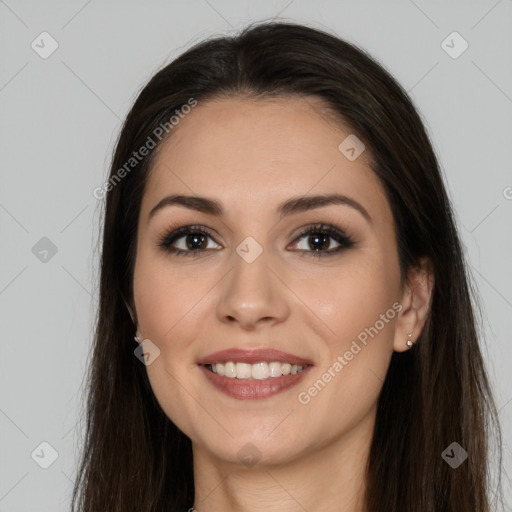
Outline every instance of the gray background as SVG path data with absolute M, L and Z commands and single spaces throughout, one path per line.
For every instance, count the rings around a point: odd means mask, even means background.
M 230 32 L 253 21 L 278 17 L 330 30 L 362 47 L 379 59 L 410 92 L 426 123 L 442 165 L 475 282 L 481 295 L 485 320 L 483 349 L 496 394 L 505 439 L 505 466 L 512 475 L 512 381 L 511 364 L 512 298 L 512 220 L 512 1 L 333 1 L 277 1 L 192 0 L 185 2 L 58 1 L 0 0 L 0 156 L 1 160 L 0 223 L 1 236 L 0 295 L 2 338 L 0 416 L 0 511 L 63 511 L 68 509 L 81 433 L 78 415 L 97 299 L 99 203 L 91 192 L 104 182 L 113 145 L 124 117 L 142 84 L 162 65 L 205 36 Z M 462 55 L 452 58 L 441 44 L 455 30 L 470 44 Z M 58 44 L 56 51 L 44 60 L 31 46 L 34 40 L 39 52 L 51 50 L 49 36 L 38 36 L 45 30 Z M 58 452 L 58 457 L 47 470 L 38 465 L 51 462 L 51 449 L 39 446 L 45 440 Z M 461 40 L 447 39 L 452 55 L 463 48 Z M 505 486 L 510 504 L 510 484 Z

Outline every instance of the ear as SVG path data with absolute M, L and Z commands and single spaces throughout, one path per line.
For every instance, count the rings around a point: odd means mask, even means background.
M 409 333 L 412 333 L 411 341 L 416 342 L 421 333 L 426 321 L 431 305 L 432 294 L 434 285 L 434 276 L 433 267 L 429 259 L 424 257 L 420 259 L 419 264 L 409 270 L 406 282 L 403 288 L 399 302 L 403 306 L 400 312 L 395 325 L 395 333 L 393 346 L 393 350 L 397 352 L 402 352 L 409 349 L 406 343 Z
M 129 303 L 121 293 L 121 296 L 131 317 L 134 326 L 137 326 L 137 320 L 135 312 L 134 313 L 135 309 L 133 303 Z

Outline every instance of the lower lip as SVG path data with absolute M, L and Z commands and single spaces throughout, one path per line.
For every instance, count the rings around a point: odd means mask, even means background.
M 200 369 L 211 384 L 219 390 L 230 397 L 242 400 L 261 399 L 270 397 L 286 390 L 298 384 L 309 370 L 311 366 L 304 368 L 300 373 L 287 375 L 278 377 L 270 377 L 264 380 L 254 380 L 231 378 L 219 375 L 207 369 L 205 365 L 199 365 Z

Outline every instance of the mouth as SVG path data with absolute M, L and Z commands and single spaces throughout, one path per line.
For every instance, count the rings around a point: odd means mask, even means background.
M 313 366 L 312 361 L 273 349 L 262 349 L 250 351 L 238 349 L 230 349 L 212 354 L 198 362 L 198 366 L 210 384 L 223 393 L 235 399 L 261 399 L 270 397 L 286 390 L 299 383 Z
M 271 362 L 262 361 L 255 364 L 240 362 L 229 361 L 225 363 L 217 363 L 205 365 L 206 369 L 220 376 L 224 376 L 228 378 L 243 380 L 263 380 L 277 378 L 288 375 L 294 375 L 300 373 L 310 365 L 299 365 L 288 363 L 283 363 L 275 361 Z

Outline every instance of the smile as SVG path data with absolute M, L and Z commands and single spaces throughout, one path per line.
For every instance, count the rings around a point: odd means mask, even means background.
M 280 363 L 276 364 L 263 362 L 254 364 L 228 362 L 212 364 L 198 365 L 207 380 L 215 389 L 232 398 L 239 400 L 250 400 L 265 399 L 285 391 L 298 384 L 305 376 L 312 367 L 312 365 L 303 366 L 286 363 Z M 220 375 L 223 370 L 226 375 Z M 280 370 L 281 374 L 277 375 Z
M 276 378 L 288 375 L 294 375 L 303 371 L 307 365 L 298 365 L 289 363 L 273 362 L 259 362 L 255 364 L 251 364 L 240 362 L 234 362 L 230 361 L 225 363 L 218 363 L 206 365 L 209 370 L 216 374 L 230 378 L 253 380 L 264 380 L 270 378 Z

